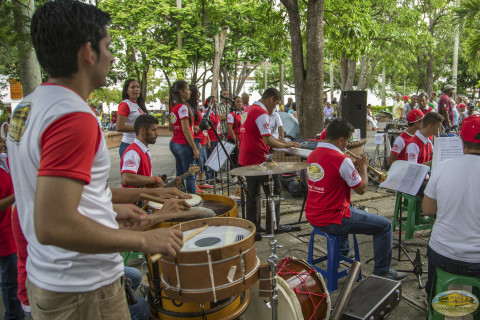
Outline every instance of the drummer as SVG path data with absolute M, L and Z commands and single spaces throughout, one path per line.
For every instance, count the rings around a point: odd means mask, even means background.
M 243 166 L 255 165 L 264 163 L 269 153 L 269 147 L 281 148 L 300 147 L 297 142 L 287 142 L 276 139 L 271 135 L 270 126 L 270 116 L 281 100 L 280 92 L 274 88 L 268 88 L 264 92 L 260 100 L 255 102 L 245 110 L 242 116 L 242 126 L 240 130 L 241 135 L 239 153 L 239 164 Z M 260 224 L 260 187 L 261 185 L 266 195 L 270 194 L 269 186 L 264 184 L 270 176 L 247 176 L 247 194 L 246 205 L 247 219 L 256 225 L 257 231 L 262 231 Z M 275 184 L 273 189 L 274 194 L 280 196 L 281 186 L 277 175 L 273 175 Z M 277 217 L 277 225 L 279 221 L 279 204 L 277 204 L 275 210 Z M 270 219 L 267 218 L 266 225 L 267 230 L 270 231 Z
M 375 264 L 373 272 L 376 275 L 396 280 L 400 280 L 406 277 L 405 273 L 391 269 L 392 247 L 392 224 L 387 218 L 369 213 L 350 206 L 350 190 L 352 189 L 359 194 L 363 194 L 367 191 L 368 181 L 367 171 L 368 159 L 362 154 L 354 164 L 344 152 L 354 131 L 354 127 L 346 120 L 341 117 L 333 120 L 327 128 L 325 141 L 318 142 L 318 146 L 310 155 L 306 161 L 312 165 L 307 169 L 308 183 L 308 192 L 305 210 L 307 220 L 316 228 L 327 233 L 340 236 L 340 253 L 345 256 L 352 257 L 348 240 L 348 233 L 373 235 L 374 258 Z

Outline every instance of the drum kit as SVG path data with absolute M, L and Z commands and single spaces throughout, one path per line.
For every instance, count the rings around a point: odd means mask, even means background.
M 270 212 L 271 228 L 264 237 L 270 239 L 270 255 L 267 263 L 261 264 L 255 250 L 255 225 L 249 221 L 238 218 L 236 201 L 223 195 L 203 194 L 189 199 L 191 206 L 206 206 L 212 208 L 217 217 L 186 221 L 178 220 L 163 222 L 152 227 L 157 228 L 171 227 L 184 232 L 184 246 L 175 258 L 162 256 L 159 261 L 152 261 L 152 255 L 147 254 L 149 289 L 149 300 L 151 307 L 151 314 L 154 319 L 288 319 L 330 319 L 330 300 L 323 278 L 312 266 L 301 260 L 293 258 L 286 258 L 280 261 L 276 251 L 280 246 L 275 238 L 275 212 Z M 277 163 L 270 159 L 261 164 L 232 169 L 231 174 L 243 176 L 269 176 L 268 184 L 273 195 L 273 182 L 272 175 L 304 169 L 310 164 L 293 162 Z M 280 200 L 278 196 L 272 195 L 267 197 L 269 210 L 275 211 L 275 202 Z M 158 210 L 162 205 L 151 201 L 148 205 L 151 210 Z M 264 301 L 262 297 L 270 297 L 269 301 Z

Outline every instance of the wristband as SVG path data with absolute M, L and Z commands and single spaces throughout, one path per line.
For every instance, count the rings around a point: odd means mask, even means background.
M 155 184 L 158 184 L 158 177 L 156 176 L 154 176 L 155 180 Z

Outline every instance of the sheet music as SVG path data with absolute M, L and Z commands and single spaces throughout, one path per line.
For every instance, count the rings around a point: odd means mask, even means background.
M 303 158 L 308 158 L 308 156 L 314 151 L 312 150 L 311 150 L 299 148 L 291 147 L 293 148 L 273 148 L 275 151 L 299 156 Z
M 383 145 L 384 143 L 384 138 L 385 134 L 383 133 L 377 133 L 376 135 L 375 133 L 374 139 L 374 143 L 377 145 Z
M 433 156 L 432 171 L 437 167 L 440 162 L 445 160 L 459 157 L 463 155 L 463 146 L 460 137 L 435 137 L 435 140 Z
M 398 160 L 393 163 L 388 172 L 388 175 L 386 180 L 380 184 L 380 187 L 393 190 L 398 191 L 412 195 L 416 195 L 422 184 L 430 168 L 425 165 L 414 163 L 406 161 Z
M 217 171 L 221 168 L 227 159 L 227 156 L 223 150 L 219 142 L 216 146 L 215 148 L 210 156 L 207 160 L 205 164 L 207 166 L 211 168 L 212 170 Z M 225 141 L 224 146 L 229 155 L 232 153 L 236 145 Z

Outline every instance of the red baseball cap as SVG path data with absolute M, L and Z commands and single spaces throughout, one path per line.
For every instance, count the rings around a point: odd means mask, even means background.
M 459 103 L 461 104 L 457 105 L 457 109 L 460 108 L 466 108 L 466 105 L 463 103 Z
M 408 95 L 406 95 L 402 98 L 405 100 L 409 100 L 410 99 Z
M 413 123 L 418 121 L 422 119 L 423 119 L 424 115 L 423 112 L 418 109 L 412 109 L 407 115 L 407 119 L 409 123 Z
M 460 134 L 463 140 L 474 143 L 480 143 L 480 115 L 474 115 L 464 119 L 462 123 L 461 128 Z

